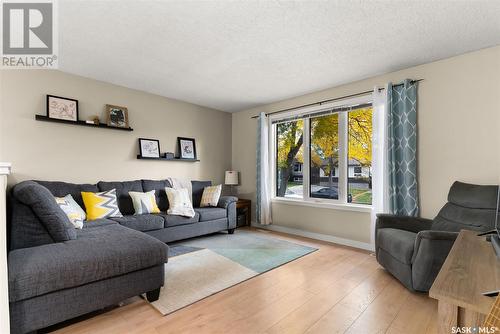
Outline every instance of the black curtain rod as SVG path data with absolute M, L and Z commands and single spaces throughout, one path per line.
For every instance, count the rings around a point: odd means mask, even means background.
M 293 110 L 316 105 L 321 105 L 325 103 L 332 102 L 344 99 L 349 98 L 365 95 L 366 95 L 373 92 L 373 90 L 369 90 L 371 91 L 366 91 L 349 95 L 344 96 L 330 99 L 312 103 L 302 105 L 272 112 L 266 113 L 266 117 L 267 116 L 274 114 L 281 113 Z M 413 83 L 422 81 L 425 79 L 419 79 L 415 80 L 411 80 L 410 83 Z M 404 85 L 404 83 L 399 83 L 392 86 L 400 86 Z M 251 117 L 253 119 L 260 117 L 258 116 L 260 115 L 256 115 Z M 386 89 L 383 87 L 378 89 L 380 90 L 379 91 Z

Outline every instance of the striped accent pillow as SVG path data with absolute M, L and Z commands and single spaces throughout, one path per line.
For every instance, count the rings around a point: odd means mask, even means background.
M 216 207 L 218 203 L 221 193 L 222 189 L 222 185 L 216 185 L 218 186 L 213 186 L 205 187 L 202 196 L 200 204 L 200 207 Z
M 112 217 L 123 217 L 118 207 L 116 193 L 116 189 L 112 189 L 107 191 L 97 193 L 87 192 L 81 192 L 85 207 L 86 207 L 87 220 L 93 220 Z

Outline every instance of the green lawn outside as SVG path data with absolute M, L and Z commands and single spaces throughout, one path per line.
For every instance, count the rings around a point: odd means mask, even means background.
M 350 191 L 349 191 L 353 198 L 352 203 L 359 204 L 366 204 L 371 205 L 372 203 L 372 193 L 371 189 L 350 189 Z

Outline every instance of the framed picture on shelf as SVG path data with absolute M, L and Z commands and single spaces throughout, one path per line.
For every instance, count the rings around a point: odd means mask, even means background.
M 141 157 L 152 158 L 160 158 L 160 147 L 159 140 L 153 139 L 139 138 L 139 147 L 140 155 Z
M 125 128 L 129 128 L 129 126 L 128 109 L 125 107 L 107 104 L 106 107 L 107 121 L 107 125 L 113 127 Z
M 197 159 L 195 140 L 194 138 L 190 138 L 178 137 L 177 141 L 179 154 L 179 158 L 182 159 Z
M 58 119 L 63 120 L 77 122 L 78 120 L 78 100 L 57 96 L 51 95 L 47 95 L 46 99 L 47 117 L 54 119 Z

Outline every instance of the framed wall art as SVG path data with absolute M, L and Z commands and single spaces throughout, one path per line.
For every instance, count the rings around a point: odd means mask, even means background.
M 58 96 L 50 95 L 46 95 L 47 118 L 78 122 L 78 100 Z
M 107 121 L 107 125 L 113 127 L 125 128 L 129 128 L 129 126 L 128 109 L 125 107 L 107 104 L 106 107 Z
M 160 158 L 160 147 L 159 140 L 153 139 L 139 138 L 139 146 L 140 156 L 146 158 Z
M 179 153 L 179 158 L 182 159 L 197 159 L 195 140 L 194 138 L 190 138 L 178 137 L 177 142 L 178 149 Z

